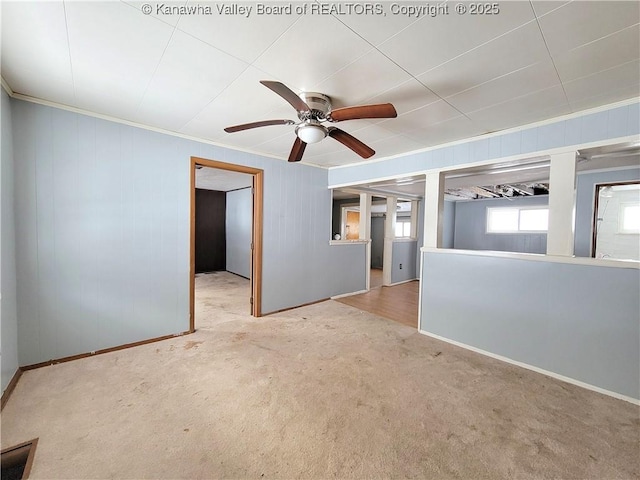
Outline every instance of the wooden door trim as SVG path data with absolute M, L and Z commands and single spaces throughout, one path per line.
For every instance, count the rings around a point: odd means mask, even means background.
M 191 157 L 190 172 L 190 272 L 189 295 L 190 323 L 190 332 L 195 331 L 195 171 L 197 165 L 253 175 L 253 208 L 252 237 L 253 251 L 251 261 L 251 293 L 253 300 L 251 307 L 251 315 L 261 317 L 262 269 L 263 234 L 263 191 L 264 171 L 256 168 L 197 157 Z

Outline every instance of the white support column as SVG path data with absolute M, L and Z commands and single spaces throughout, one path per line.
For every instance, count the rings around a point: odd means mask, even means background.
M 372 194 L 362 193 L 360 195 L 360 210 L 359 233 L 359 239 L 367 241 L 365 253 L 366 290 L 370 290 L 371 249 L 371 216 Z
M 564 256 L 574 256 L 574 231 L 576 184 L 576 152 L 572 151 L 551 155 L 550 170 L 549 201 L 549 219 L 547 239 L 547 255 Z
M 442 244 L 442 227 L 444 208 L 444 175 L 438 172 L 426 174 L 425 190 L 424 227 L 424 247 L 440 248 Z
M 387 197 L 387 204 L 386 209 L 383 258 L 383 285 L 390 285 L 392 280 L 391 275 L 392 269 L 393 241 L 395 237 L 395 231 L 397 216 L 397 197 Z
M 418 225 L 419 203 L 417 200 L 411 200 L 411 238 L 417 239 L 418 235 Z
M 370 240 L 371 236 L 371 216 L 372 194 L 362 193 L 360 195 L 360 209 L 359 232 L 359 240 Z

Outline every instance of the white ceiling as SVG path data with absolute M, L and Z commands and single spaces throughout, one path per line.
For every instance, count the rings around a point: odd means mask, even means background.
M 384 15 L 344 14 L 295 14 L 296 1 L 291 15 L 257 15 L 255 2 L 232 3 L 196 1 L 150 2 L 152 14 L 143 14 L 144 1 L 75 1 L 21 2 L 2 1 L 2 76 L 13 92 L 240 148 L 286 159 L 295 136 L 292 126 L 273 126 L 231 134 L 223 132 L 225 126 L 267 119 L 296 119 L 295 111 L 282 99 L 260 84 L 258 80 L 278 80 L 296 91 L 319 91 L 331 96 L 335 107 L 367 103 L 393 102 L 399 114 L 397 119 L 340 122 L 339 126 L 374 148 L 378 159 L 639 96 L 640 87 L 640 1 L 584 1 L 501 1 L 496 15 L 458 15 L 449 1 L 449 15 L 414 17 L 392 13 L 391 2 L 381 2 Z M 361 162 L 361 158 L 331 138 L 308 147 L 302 162 L 325 167 Z M 221 5 L 252 6 L 250 17 L 217 13 Z M 166 14 L 157 10 L 160 6 L 201 8 L 199 15 Z M 394 2 L 401 5 L 425 5 L 421 2 Z M 289 5 L 280 1 L 268 5 Z
M 223 191 L 228 191 L 251 187 L 253 183 L 253 175 L 208 167 L 196 168 L 195 175 L 195 187 L 201 189 Z

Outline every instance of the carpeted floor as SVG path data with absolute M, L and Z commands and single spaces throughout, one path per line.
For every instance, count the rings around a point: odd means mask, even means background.
M 40 437 L 30 478 L 174 478 L 416 478 L 509 479 L 513 478 L 630 479 L 640 476 L 640 412 L 637 406 L 583 389 L 422 336 L 409 327 L 330 301 L 258 319 L 248 316 L 248 281 L 228 273 L 218 273 L 198 277 L 196 334 L 26 372 L 2 413 L 2 447 Z

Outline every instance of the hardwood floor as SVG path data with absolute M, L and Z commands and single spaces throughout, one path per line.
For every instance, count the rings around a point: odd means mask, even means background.
M 366 293 L 337 299 L 337 301 L 357 308 L 395 321 L 416 328 L 418 327 L 418 312 L 419 280 L 414 281 L 394 286 L 383 286 L 379 288 L 373 289 Z
M 381 287 L 383 283 L 383 269 L 371 268 L 370 271 L 370 289 Z

